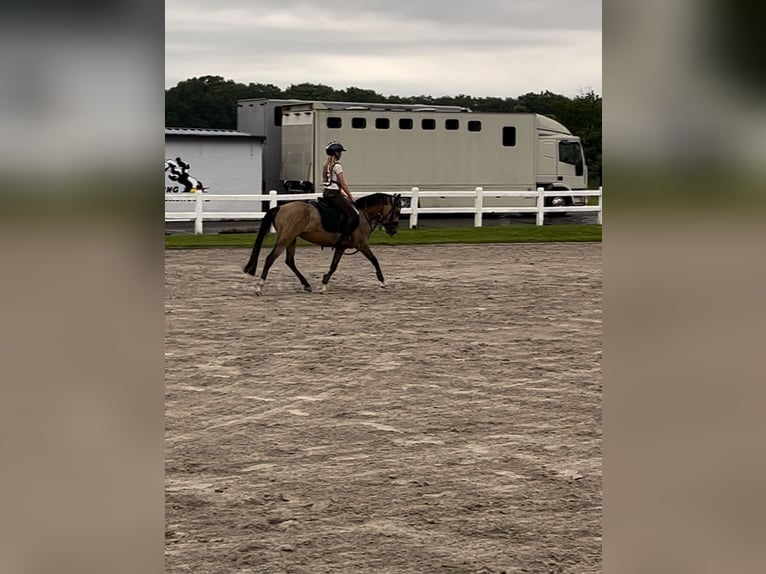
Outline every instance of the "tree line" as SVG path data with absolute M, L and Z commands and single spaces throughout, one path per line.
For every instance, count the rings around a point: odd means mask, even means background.
M 591 90 L 571 98 L 548 91 L 524 94 L 515 98 L 475 97 L 464 95 L 435 97 L 426 95 L 407 97 L 382 95 L 372 90 L 353 87 L 340 90 L 321 84 L 303 83 L 290 85 L 285 91 L 272 84 L 251 83 L 243 84 L 217 76 L 203 76 L 182 81 L 165 91 L 165 127 L 236 129 L 237 117 L 236 100 L 258 98 L 385 103 L 448 105 L 467 107 L 476 112 L 496 112 L 537 113 L 556 119 L 582 140 L 586 160 L 589 170 L 589 187 L 601 186 L 602 138 L 602 98 Z

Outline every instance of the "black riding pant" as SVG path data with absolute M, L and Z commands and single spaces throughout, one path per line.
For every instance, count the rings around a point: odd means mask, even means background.
M 346 217 L 346 234 L 350 234 L 357 225 L 358 223 L 358 215 L 356 209 L 346 197 L 338 190 L 324 189 L 323 193 L 323 197 L 329 201 L 339 209 Z

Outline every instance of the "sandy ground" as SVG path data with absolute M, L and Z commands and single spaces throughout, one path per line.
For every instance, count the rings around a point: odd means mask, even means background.
M 389 289 L 377 286 L 372 266 L 359 254 L 343 258 L 326 294 L 305 293 L 281 259 L 274 265 L 261 298 L 253 296 L 253 279 L 240 273 L 249 253 L 243 249 L 166 252 L 166 571 L 204 573 L 578 573 L 601 573 L 601 243 L 376 247 Z M 312 247 L 298 250 L 296 263 L 316 289 L 329 264 L 332 252 Z

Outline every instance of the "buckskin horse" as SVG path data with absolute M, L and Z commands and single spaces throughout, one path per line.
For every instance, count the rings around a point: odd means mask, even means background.
M 246 273 L 255 276 L 259 253 L 265 237 L 273 224 L 276 231 L 275 246 L 266 258 L 260 279 L 256 282 L 255 293 L 260 295 L 270 269 L 276 259 L 286 250 L 286 264 L 296 275 L 305 291 L 312 292 L 312 287 L 296 266 L 294 258 L 298 236 L 317 245 L 335 247 L 330 269 L 323 277 L 320 291 L 324 292 L 346 249 L 355 248 L 364 255 L 375 267 L 376 275 L 381 287 L 387 287 L 377 259 L 372 252 L 368 242 L 371 232 L 380 224 L 390 237 L 396 234 L 402 205 L 401 194 L 374 193 L 357 199 L 354 203 L 360 214 L 359 223 L 346 242 L 339 244 L 339 211 L 323 201 L 293 201 L 270 209 L 263 219 L 249 260 L 242 270 Z

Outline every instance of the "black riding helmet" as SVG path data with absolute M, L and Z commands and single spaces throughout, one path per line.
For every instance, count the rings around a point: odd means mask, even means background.
M 334 155 L 339 152 L 347 151 L 340 142 L 336 141 L 332 141 L 327 144 L 325 149 L 328 156 Z

